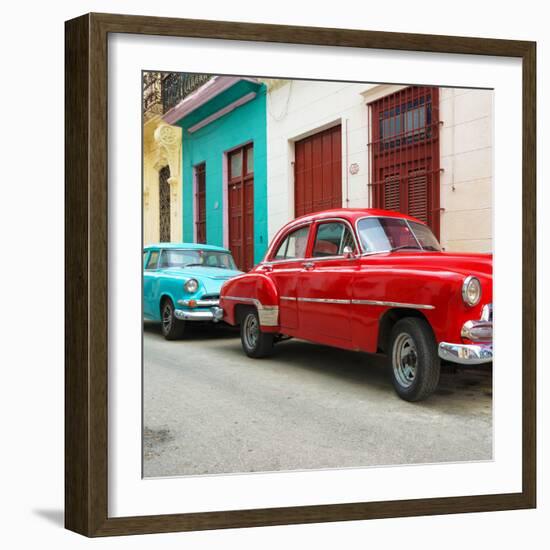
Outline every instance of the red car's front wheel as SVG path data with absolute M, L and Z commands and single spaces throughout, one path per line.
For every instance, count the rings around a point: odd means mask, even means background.
M 391 363 L 392 379 L 395 390 L 400 397 L 408 401 L 419 401 L 425 399 L 434 392 L 439 382 L 440 370 L 440 361 L 437 351 L 437 344 L 430 326 L 424 319 L 412 317 L 400 319 L 392 328 L 389 358 Z

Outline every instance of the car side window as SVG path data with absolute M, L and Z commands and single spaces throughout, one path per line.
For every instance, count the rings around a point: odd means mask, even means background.
M 309 234 L 309 226 L 305 226 L 288 233 L 278 248 L 273 258 L 275 260 L 295 259 L 304 258 Z
M 318 225 L 312 255 L 314 257 L 322 257 L 339 256 L 344 255 L 344 249 L 347 247 L 351 248 L 352 252 L 356 252 L 355 240 L 349 227 L 344 222 L 329 222 Z
M 159 251 L 152 251 L 150 254 L 146 267 L 147 270 L 156 269 L 158 265 L 159 253 Z

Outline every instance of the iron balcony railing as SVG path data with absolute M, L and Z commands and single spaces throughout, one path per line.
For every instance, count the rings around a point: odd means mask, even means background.
M 143 106 L 145 117 L 147 118 L 154 115 L 162 115 L 176 105 L 183 99 L 204 84 L 210 79 L 210 75 L 200 74 L 176 73 L 154 72 L 143 72 Z

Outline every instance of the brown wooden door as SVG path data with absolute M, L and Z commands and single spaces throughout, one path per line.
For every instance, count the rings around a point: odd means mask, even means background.
M 370 159 L 372 164 L 371 181 L 373 189 L 373 207 L 397 211 L 416 217 L 429 225 L 439 238 L 440 221 L 439 124 L 439 97 L 437 88 L 423 87 L 409 87 L 373 102 L 370 109 L 371 121 Z
M 196 242 L 204 244 L 207 242 L 206 237 L 206 167 L 205 162 L 195 167 L 196 187 L 196 195 L 195 199 L 196 217 L 195 221 L 196 227 Z
M 338 208 L 342 206 L 342 169 L 341 126 L 339 125 L 299 141 L 295 142 L 295 161 L 294 165 L 295 185 L 295 217 L 332 208 Z
M 230 153 L 228 160 L 229 164 L 228 197 L 229 246 L 238 268 L 244 271 L 250 270 L 254 264 L 254 180 L 253 147 L 251 143 Z

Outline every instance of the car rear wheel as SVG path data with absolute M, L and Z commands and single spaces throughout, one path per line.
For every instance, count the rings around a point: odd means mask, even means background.
M 161 327 L 163 336 L 168 340 L 175 340 L 181 338 L 184 332 L 184 321 L 177 319 L 174 315 L 174 306 L 171 300 L 168 298 L 162 302 L 161 309 Z
M 425 320 L 420 318 L 409 317 L 400 320 L 395 324 L 391 332 L 390 351 L 389 357 L 391 366 L 392 379 L 395 390 L 402 399 L 409 401 L 419 401 L 425 399 L 433 393 L 438 385 L 440 373 L 440 361 L 437 351 L 437 344 L 430 326 Z
M 258 314 L 256 309 L 249 309 L 244 315 L 240 324 L 242 348 L 248 356 L 254 358 L 260 358 L 268 356 L 272 353 L 274 341 L 274 334 L 263 332 L 261 330 Z

